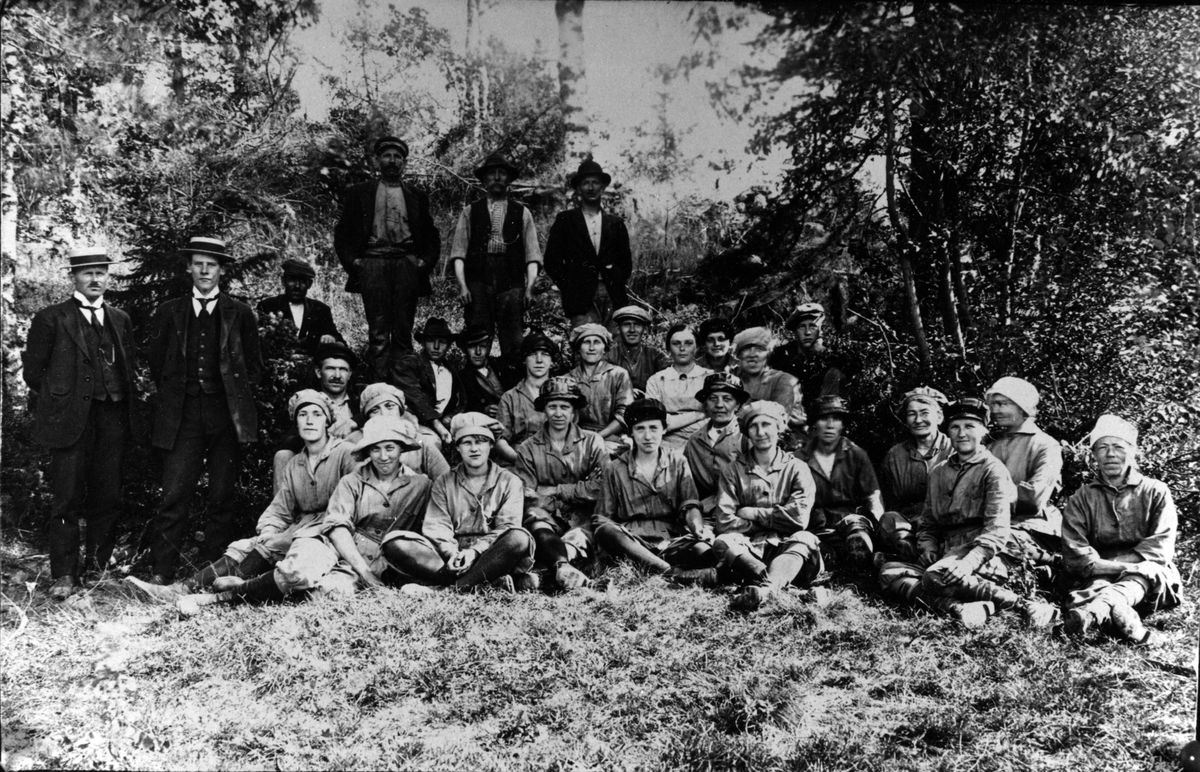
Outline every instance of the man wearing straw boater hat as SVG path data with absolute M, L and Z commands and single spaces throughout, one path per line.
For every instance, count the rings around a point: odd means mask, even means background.
M 119 512 L 122 453 L 128 432 L 129 402 L 135 390 L 131 321 L 126 313 L 106 303 L 103 296 L 109 282 L 109 268 L 114 262 L 102 248 L 73 249 L 67 263 L 74 285 L 73 297 L 39 311 L 33 318 L 23 358 L 23 377 L 31 392 L 30 407 L 34 415 L 34 437 L 49 449 L 51 461 L 49 479 L 52 499 L 49 532 L 52 587 L 49 594 L 58 601 L 70 597 L 82 573 L 102 570 L 107 565 L 114 546 L 116 516 Z M 84 564 L 79 563 L 79 518 L 86 515 L 88 523 Z
M 518 356 L 523 335 L 525 306 L 532 300 L 532 292 L 542 260 L 536 230 L 530 210 L 508 197 L 509 184 L 520 175 L 520 170 L 501 155 L 492 154 L 473 173 L 485 186 L 486 195 L 463 209 L 458 219 L 450 256 L 464 306 L 464 320 L 467 327 L 480 326 L 498 338 L 502 357 L 507 366 Z
M 401 182 L 409 155 L 408 144 L 395 136 L 385 136 L 376 141 L 374 149 L 381 178 L 348 187 L 343 194 L 341 212 L 334 231 L 334 249 L 349 277 L 345 291 L 361 294 L 368 330 L 367 364 L 373 369 L 377 380 L 393 381 L 393 371 L 402 356 L 413 352 L 412 335 L 418 298 L 432 293 L 429 276 L 440 254 L 441 238 L 431 216 L 428 195 Z
M 250 307 L 220 291 L 220 277 L 232 259 L 223 240 L 210 237 L 194 237 L 181 252 L 193 286 L 188 296 L 168 301 L 158 306 L 151 320 L 152 335 L 148 353 L 150 371 L 158 392 L 151 439 L 152 445 L 163 450 L 163 498 L 156 520 L 152 553 L 154 582 L 169 583 L 174 576 L 187 528 L 188 504 L 203 473 L 208 472 L 208 516 L 200 562 L 216 560 L 235 534 L 233 501 L 240 460 L 240 443 L 255 442 L 258 428 L 254 392 L 263 372 L 256 317 Z

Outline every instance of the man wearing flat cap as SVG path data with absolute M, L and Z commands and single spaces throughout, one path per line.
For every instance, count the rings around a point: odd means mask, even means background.
M 613 315 L 612 320 L 618 329 L 618 335 L 606 355 L 606 361 L 624 369 L 629 373 L 634 390 L 645 392 L 650 377 L 670 367 L 671 361 L 663 351 L 646 343 L 644 338 L 653 321 L 650 313 L 638 306 L 630 305 L 618 309 Z
M 532 292 L 542 261 L 535 225 L 530 210 L 508 197 L 509 184 L 520 175 L 520 170 L 500 155 L 492 154 L 473 173 L 485 186 L 486 196 L 463 209 L 458 219 L 450 255 L 464 308 L 464 321 L 468 327 L 479 326 L 498 337 L 502 357 L 506 363 L 517 358 L 524 328 L 524 308 L 532 299 Z
M 563 308 L 572 328 L 587 323 L 610 324 L 613 309 L 628 305 L 626 284 L 632 272 L 632 257 L 629 234 L 621 217 L 603 212 L 602 197 L 612 178 L 593 160 L 584 160 L 569 181 L 570 187 L 575 190 L 580 203 L 579 207 L 559 213 L 550 229 L 545 252 L 545 268 L 560 290 Z
M 52 586 L 50 592 L 56 601 L 69 598 L 82 573 L 103 570 L 114 548 L 115 523 L 120 506 L 122 453 L 128 432 L 129 402 L 135 391 L 132 327 L 128 315 L 103 300 L 113 262 L 102 248 L 84 248 L 70 252 L 67 267 L 74 285 L 73 297 L 39 311 L 33 318 L 22 360 L 24 380 L 30 389 L 35 438 L 50 451 L 49 481 L 52 499 L 49 535 Z M 80 518 L 84 515 L 88 522 L 84 565 L 79 564 Z
M 827 348 L 823 340 L 825 311 L 821 303 L 807 302 L 797 306 L 785 321 L 785 327 L 795 336 L 791 342 L 773 349 L 769 362 L 771 368 L 788 373 L 798 380 L 805 408 L 820 397 L 829 396 L 845 396 L 842 390 L 849 368 L 844 358 Z
M 263 300 L 258 305 L 257 310 L 260 320 L 273 316 L 281 320 L 302 343 L 307 354 L 313 354 L 319 345 L 345 341 L 335 325 L 330 307 L 322 302 L 306 297 L 317 274 L 308 262 L 292 258 L 284 260 L 281 266 L 283 293 Z
M 361 294 L 368 328 L 367 362 L 378 380 L 391 380 L 400 357 L 412 352 L 412 334 L 418 298 L 432 293 L 429 276 L 440 255 L 440 235 L 431 217 L 428 196 L 403 182 L 402 177 L 410 153 L 404 140 L 388 136 L 377 140 L 374 148 L 381 179 L 349 186 L 343 195 L 341 213 L 334 232 L 334 248 L 349 277 L 345 291 Z
M 254 392 L 263 375 L 256 316 L 250 307 L 219 290 L 222 270 L 233 261 L 224 241 L 210 237 L 195 237 L 180 251 L 193 284 L 190 295 L 160 304 L 152 318 L 148 357 L 151 376 L 158 390 L 151 440 L 153 446 L 163 450 L 163 498 L 156 520 L 152 558 L 156 584 L 169 583 L 175 573 L 187 527 L 188 506 L 201 476 L 208 474 L 208 512 L 201 562 L 218 559 L 234 534 L 234 496 L 240 461 L 240 444 L 257 441 L 258 423 Z

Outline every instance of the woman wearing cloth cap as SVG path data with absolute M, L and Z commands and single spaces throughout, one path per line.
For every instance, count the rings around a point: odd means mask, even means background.
M 1011 544 L 1009 523 L 1016 490 L 1005 466 L 982 446 L 986 431 L 987 406 L 979 399 L 965 398 L 947 408 L 947 431 L 956 453 L 931 471 L 926 501 L 916 529 L 919 563 L 887 562 L 881 566 L 880 580 L 886 593 L 909 602 L 921 602 L 954 616 L 971 628 L 984 625 L 994 609 L 1017 609 L 1033 627 L 1050 627 L 1058 617 L 1057 609 L 1045 603 L 1022 598 L 1000 584 L 1007 580 L 1012 553 L 1019 548 Z
M 495 420 L 499 415 L 499 402 L 505 390 L 493 361 L 489 356 L 492 343 L 492 336 L 486 329 L 476 326 L 469 326 L 458 336 L 457 343 L 466 356 L 457 378 L 462 386 L 461 408 L 465 412 L 480 412 Z M 515 450 L 502 435 L 497 435 L 492 450 L 498 462 L 509 465 L 516 462 Z
M 696 345 L 695 335 L 689 325 L 677 323 L 670 327 L 665 337 L 672 361 L 671 367 L 654 374 L 647 384 L 646 397 L 662 402 L 668 413 L 666 431 L 663 441 L 665 448 L 674 451 L 682 450 L 687 441 L 704 420 L 703 406 L 695 395 L 702 389 L 705 377 L 712 372 L 695 363 Z
M 1109 625 L 1121 637 L 1141 644 L 1151 639 L 1135 607 L 1143 604 L 1150 610 L 1172 608 L 1181 601 L 1182 581 L 1173 559 L 1178 526 L 1177 511 L 1170 491 L 1165 483 L 1143 476 L 1136 465 L 1138 431 L 1132 424 L 1114 415 L 1102 415 L 1087 438 L 1098 470 L 1097 478 L 1078 489 L 1066 503 L 1063 526 L 1064 569 L 1072 584 L 1065 624 L 1068 633 L 1083 634 L 1095 625 Z
M 435 434 L 418 426 L 413 416 L 406 412 L 406 398 L 401 390 L 387 383 L 375 383 L 367 386 L 359 396 L 360 413 L 364 421 L 377 417 L 392 417 L 399 418 L 412 425 L 417 432 L 419 448 L 401 453 L 401 464 L 434 480 L 450 470 L 450 466 L 439 448 L 440 442 Z M 357 444 L 363 437 L 362 430 L 357 430 L 346 438 L 353 444 Z
M 928 476 L 931 469 L 954 452 L 949 439 L 939 428 L 943 421 L 943 406 L 949 402 L 943 393 L 928 387 L 919 387 L 902 395 L 897 414 L 910 434 L 909 438 L 893 446 L 885 456 L 880 472 L 883 501 L 886 510 L 880 519 L 879 528 L 880 543 L 876 547 L 882 552 L 896 555 L 908 562 L 915 562 L 919 556 L 912 535 L 912 525 L 923 509 L 928 487 Z
M 317 521 L 325 512 L 329 499 L 341 478 L 355 469 L 352 443 L 329 435 L 328 429 L 335 416 L 334 407 L 326 394 L 306 388 L 290 397 L 287 408 L 304 446 L 300 453 L 290 458 L 281 471 L 275 495 L 258 520 L 255 536 L 231 542 L 221 558 L 185 580 L 168 586 L 147 584 L 131 577 L 127 580 L 156 599 L 174 602 L 182 596 L 210 588 L 219 577 L 252 578 L 268 571 L 286 555 L 297 531 Z
M 578 414 L 579 425 L 583 429 L 598 433 L 606 442 L 610 453 L 615 454 L 625 447 L 617 438 L 624 433 L 623 415 L 626 407 L 633 400 L 632 383 L 628 372 L 604 360 L 605 353 L 612 343 L 612 335 L 600 324 L 588 323 L 576 327 L 572 332 L 571 343 L 577 357 L 576 367 L 568 373 L 577 383 L 586 402 Z
M 498 405 L 498 420 L 501 425 L 504 439 L 514 448 L 538 430 L 544 421 L 544 414 L 535 408 L 535 404 L 544 383 L 548 380 L 558 348 L 552 340 L 540 332 L 531 332 L 522 340 L 521 351 L 524 362 L 525 376 L 518 384 L 503 394 Z
M 872 534 L 883 511 L 882 500 L 875 472 L 865 451 L 844 436 L 845 422 L 850 416 L 849 408 L 839 396 L 818 397 L 813 404 L 811 438 L 797 453 L 797 457 L 808 464 L 816 485 L 816 493 L 809 528 L 818 533 L 825 550 L 843 551 L 854 562 L 862 566 L 870 565 L 874 549 Z
M 532 589 L 535 584 L 528 573 L 534 562 L 534 542 L 531 533 L 521 526 L 523 511 L 523 488 L 519 478 L 490 461 L 489 455 L 499 428 L 495 420 L 476 411 L 454 416 L 451 429 L 462 462 L 433 483 L 429 505 L 420 533 L 408 532 L 386 543 L 382 549 L 390 564 L 400 573 L 429 585 L 450 585 L 457 589 L 464 589 L 487 583 L 495 583 L 512 592 L 515 578 L 524 589 Z
M 630 404 L 626 414 L 635 447 L 627 458 L 614 461 L 604 471 L 594 522 L 596 540 L 609 556 L 628 558 L 654 574 L 665 574 L 682 583 L 716 584 L 715 557 L 710 546 L 712 535 L 703 518 L 694 482 L 686 462 L 681 456 L 663 447 L 662 440 L 667 414 L 662 404 L 655 399 L 642 399 Z M 698 569 L 706 569 L 699 572 L 679 569 Z
M 648 379 L 654 374 L 667 368 L 670 364 L 668 357 L 661 351 L 645 343 L 644 337 L 652 322 L 649 312 L 637 306 L 630 305 L 618 309 L 613 315 L 613 323 L 617 326 L 619 334 L 615 342 L 609 349 L 605 357 L 608 362 L 624 369 L 629 373 L 633 388 L 638 391 L 645 391 Z
M 518 462 L 515 470 L 525 488 L 525 526 L 534 536 L 538 561 L 548 572 L 552 585 L 567 591 L 588 585 L 588 578 L 571 564 L 584 562 L 590 557 L 593 540 L 592 518 L 599 492 L 600 479 L 609 457 L 604 441 L 596 433 L 581 429 L 576 425 L 575 414 L 587 404 L 578 385 L 570 376 L 558 376 L 545 382 L 535 406 L 546 415 L 542 427 L 517 448 Z
M 737 376 L 726 372 L 716 372 L 706 376 L 703 389 L 695 396 L 704 406 L 707 418 L 692 435 L 685 446 L 684 453 L 701 499 L 701 507 L 709 526 L 713 524 L 716 510 L 718 482 L 724 470 L 744 448 L 745 443 L 737 419 L 737 413 L 749 398 Z
M 805 435 L 805 415 L 798 381 L 791 375 L 768 366 L 768 359 L 774 345 L 771 331 L 764 327 L 753 327 L 740 332 L 734 337 L 733 349 L 738 361 L 737 373 L 752 401 L 767 400 L 775 402 L 784 408 L 787 419 L 785 430 L 791 430 L 799 439 Z
M 732 346 L 734 331 L 731 323 L 727 319 L 713 317 L 701 324 L 697 333 L 698 343 L 702 353 L 696 359 L 700 365 L 714 372 L 732 372 L 736 369 L 737 361 L 733 353 Z
M 779 437 L 786 427 L 787 415 L 781 405 L 760 399 L 749 403 L 739 413 L 739 422 L 751 448 L 726 467 L 719 482 L 717 536 L 714 546 L 722 568 L 749 585 L 731 601 L 735 607 L 751 610 L 775 596 L 790 584 L 807 585 L 819 574 L 823 566 L 818 537 L 807 529 L 815 492 L 815 484 L 806 464 L 779 448 Z
M 1006 466 L 1017 488 L 1017 496 L 1012 519 L 1013 536 L 1024 548 L 1027 559 L 1037 564 L 1050 565 L 1055 563 L 1055 553 L 1061 549 L 1061 512 L 1048 501 L 1060 488 L 1063 463 L 1061 444 L 1040 429 L 1034 421 L 1039 400 L 1038 390 L 1027 381 L 1013 377 L 1005 377 L 998 380 L 985 394 L 992 420 L 999 433 L 988 446 L 989 451 Z

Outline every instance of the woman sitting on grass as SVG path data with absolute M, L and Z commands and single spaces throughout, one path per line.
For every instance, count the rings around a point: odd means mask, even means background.
M 434 481 L 421 533 L 405 533 L 383 545 L 383 552 L 389 563 L 405 576 L 414 578 L 422 584 L 405 585 L 405 590 L 412 593 L 431 585 L 468 589 L 490 582 L 510 592 L 516 589 L 536 589 L 537 583 L 529 573 L 534 561 L 534 542 L 531 533 L 521 526 L 524 496 L 521 480 L 489 459 L 499 428 L 497 422 L 478 411 L 456 415 L 451 421 L 451 433 L 462 461 L 453 470 Z
M 667 424 L 663 444 L 669 450 L 679 452 L 704 420 L 703 406 L 696 397 L 703 387 L 704 378 L 713 372 L 696 364 L 695 357 L 697 348 L 695 334 L 689 325 L 676 323 L 670 327 L 665 338 L 671 361 L 671 366 L 651 376 L 646 385 L 646 397 L 662 402 L 667 412 Z
M 704 523 L 695 485 L 685 459 L 661 446 L 668 413 L 658 400 L 644 399 L 633 402 L 625 411 L 634 445 L 627 458 L 613 461 L 604 472 L 599 502 L 594 519 L 596 543 L 613 558 L 627 557 L 653 574 L 664 574 L 682 584 L 698 583 L 708 586 L 716 585 L 715 556 L 711 549 L 712 532 Z
M 737 413 L 749 398 L 736 375 L 726 372 L 716 372 L 706 376 L 703 389 L 697 394 L 697 399 L 704 405 L 707 419 L 689 439 L 684 449 L 684 453 L 701 499 L 701 509 L 710 525 L 714 522 L 717 504 L 718 482 L 724 470 L 737 456 L 743 448 L 743 437 L 737 421 Z
M 1065 625 L 1067 632 L 1082 635 L 1094 626 L 1106 625 L 1123 638 L 1137 643 L 1148 643 L 1151 636 L 1135 608 L 1143 604 L 1150 610 L 1172 608 L 1181 601 L 1182 579 L 1173 561 L 1178 515 L 1167 484 L 1141 475 L 1135 464 L 1138 432 L 1132 424 L 1112 414 L 1100 417 L 1088 438 L 1098 469 L 1098 477 L 1077 490 L 1067 502 L 1063 523 L 1064 569 L 1072 583 Z
M 620 437 L 625 431 L 623 416 L 627 405 L 633 401 L 632 382 L 627 370 L 605 361 L 606 352 L 612 346 L 612 336 L 605 327 L 593 322 L 577 326 L 571 333 L 571 343 L 577 358 L 576 366 L 567 374 L 577 382 L 586 403 L 579 413 L 577 418 L 580 428 L 597 433 L 603 439 L 610 454 L 614 455 L 627 448 Z
M 379 382 L 367 386 L 360 395 L 360 411 L 364 421 L 377 417 L 395 417 L 410 423 L 416 428 L 419 447 L 402 453 L 400 460 L 403 465 L 428 477 L 433 480 L 450 470 L 450 466 L 440 449 L 440 441 L 432 431 L 420 427 L 411 413 L 406 412 L 406 400 L 403 391 L 387 383 Z M 363 433 L 359 430 L 349 436 L 347 441 L 356 444 L 362 439 Z
M 185 595 L 207 589 L 220 577 L 254 577 L 271 569 L 286 555 L 297 531 L 316 521 L 324 514 L 331 495 L 342 477 L 354 470 L 353 445 L 347 441 L 329 436 L 328 429 L 335 417 L 334 405 L 326 394 L 307 388 L 292 396 L 288 404 L 288 413 L 295 423 L 298 436 L 304 443 L 303 451 L 289 459 L 280 471 L 278 490 L 258 521 L 255 536 L 232 542 L 222 557 L 184 581 L 167 586 L 151 584 L 129 576 L 126 580 L 157 600 L 172 602 Z
M 788 423 L 784 407 L 772 401 L 759 400 L 748 403 L 739 414 L 740 426 L 750 445 L 750 451 L 736 458 L 724 471 L 719 484 L 717 535 L 714 545 L 721 567 L 749 585 L 731 601 L 735 608 L 750 610 L 775 597 L 790 584 L 808 586 L 823 568 L 818 537 L 807 529 L 816 486 L 806 464 L 779 448 L 779 438 Z
M 882 563 L 880 577 L 885 592 L 908 602 L 921 602 L 955 617 L 968 627 L 981 627 L 996 609 L 1017 609 L 1033 627 L 1050 627 L 1058 618 L 1058 610 L 1047 603 L 1022 598 L 1014 592 L 1000 585 L 1008 579 L 1009 567 L 1021 559 L 1022 549 L 1010 540 L 1009 518 L 1017 492 L 1005 466 L 985 449 L 987 406 L 979 399 L 965 398 L 947 408 L 948 434 L 956 453 L 931 472 L 925 506 L 915 533 L 920 562 L 914 564 L 897 561 Z
M 381 585 L 388 565 L 384 551 L 390 541 L 402 537 L 404 531 L 419 531 L 429 500 L 432 483 L 429 478 L 408 468 L 399 461 L 402 453 L 419 448 L 415 426 L 396 417 L 375 417 L 365 423 L 362 440 L 354 447 L 355 459 L 370 461 L 341 479 L 331 497 L 324 518 L 297 532 L 293 544 L 273 572 L 263 573 L 249 580 L 227 576 L 213 583 L 214 594 L 187 595 L 178 601 L 180 612 L 189 615 L 210 604 L 235 601 L 268 602 L 306 591 L 351 595 L 358 586 L 369 588 Z

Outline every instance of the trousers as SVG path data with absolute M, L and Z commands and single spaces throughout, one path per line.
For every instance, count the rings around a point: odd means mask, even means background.
M 376 379 L 396 383 L 396 368 L 402 356 L 413 352 L 413 330 L 419 295 L 419 274 L 413 258 L 389 258 L 365 257 L 358 260 L 354 269 L 361 288 L 361 293 L 368 330 L 367 363 L 374 371 Z

